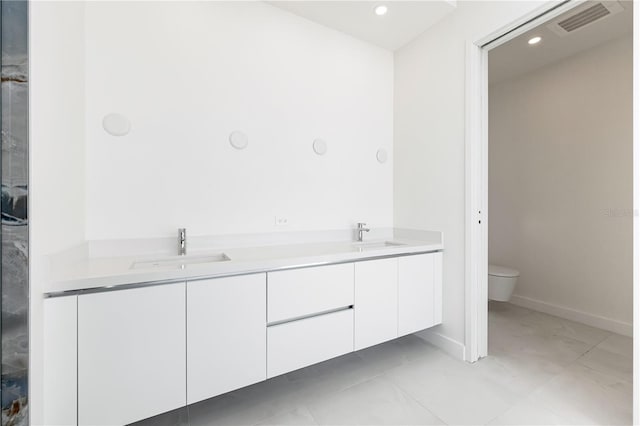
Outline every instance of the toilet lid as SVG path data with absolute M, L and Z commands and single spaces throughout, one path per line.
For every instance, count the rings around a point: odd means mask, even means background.
M 519 271 L 515 269 L 510 268 L 496 265 L 491 265 L 490 263 L 488 270 L 489 275 L 504 277 L 519 277 Z

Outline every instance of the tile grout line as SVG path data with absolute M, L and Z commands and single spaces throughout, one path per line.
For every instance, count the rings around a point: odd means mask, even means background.
M 422 403 L 399 384 L 394 382 L 389 379 L 387 379 L 391 384 L 395 386 L 401 391 L 403 395 L 416 403 L 434 417 L 444 425 L 450 425 L 446 422 L 441 418 L 437 415 L 430 409 Z
M 320 426 L 320 424 L 315 417 L 306 403 L 304 403 L 290 410 L 285 411 L 264 417 L 253 423 L 251 423 L 251 426 L 257 426 L 266 422 L 278 416 L 295 412 L 301 408 L 305 409 L 310 415 L 312 420 L 316 426 Z
M 488 421 L 485 425 L 489 424 L 532 396 L 533 394 L 541 389 L 556 378 L 566 373 L 570 366 L 577 365 L 578 360 L 591 351 L 604 341 L 610 337 L 611 333 L 607 331 L 607 335 L 597 342 L 598 343 L 593 344 L 571 337 L 564 336 L 553 333 L 551 337 L 565 339 L 584 344 L 591 345 L 585 352 L 581 353 L 578 357 L 571 361 L 566 366 L 562 366 L 561 370 L 556 373 L 550 375 L 550 377 L 534 386 L 531 390 L 520 396 L 505 410 Z M 531 311 L 522 317 L 523 319 L 527 318 L 536 313 L 536 311 L 529 310 Z M 523 325 L 531 326 L 537 329 L 542 327 L 538 324 L 530 324 L 525 322 Z M 547 316 L 549 314 L 540 313 Z M 550 317 L 556 318 L 554 315 Z
M 590 366 L 582 364 L 577 364 L 576 366 L 582 367 L 590 371 L 598 374 L 615 380 L 618 381 L 630 384 L 633 384 L 633 379 L 631 376 L 630 380 L 626 380 L 618 377 L 612 374 L 602 371 Z
M 312 418 L 312 419 L 316 425 L 321 426 L 322 424 L 313 412 L 311 406 L 305 403 L 303 405 L 307 410 L 311 416 Z
M 612 333 L 609 332 L 609 334 L 597 343 L 592 346 L 570 363 L 570 365 L 577 365 L 579 360 L 583 358 L 586 355 L 590 353 L 602 343 L 610 337 Z M 581 365 L 583 364 L 578 364 Z

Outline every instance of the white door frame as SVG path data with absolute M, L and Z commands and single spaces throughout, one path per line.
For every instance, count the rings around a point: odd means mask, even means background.
M 507 26 L 487 34 L 483 34 L 466 44 L 465 106 L 465 334 L 465 360 L 474 362 L 488 354 L 488 153 L 488 51 L 549 20 L 581 4 L 585 0 L 573 0 L 564 3 L 550 2 L 524 16 Z M 640 206 L 640 43 L 634 43 L 634 128 L 633 132 L 634 206 L 634 270 L 633 277 L 634 299 L 634 424 L 639 424 L 640 386 L 638 371 L 640 364 L 640 221 L 638 214 Z M 640 40 L 640 0 L 634 0 L 634 40 Z

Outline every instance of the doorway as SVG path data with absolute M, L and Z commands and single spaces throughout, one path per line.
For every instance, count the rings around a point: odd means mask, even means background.
M 488 341 L 488 309 L 489 213 L 489 183 L 488 86 L 488 73 L 489 51 L 507 43 L 541 25 L 549 25 L 565 14 L 582 11 L 594 2 L 569 1 L 559 4 L 549 5 L 494 33 L 478 38 L 478 41 L 468 44 L 467 51 L 466 126 L 468 130 L 466 138 L 466 281 L 466 311 L 465 356 L 467 360 L 473 362 L 489 354 Z M 633 152 L 634 160 L 633 169 L 634 181 L 633 190 L 635 194 L 633 208 L 625 212 L 632 216 L 634 249 L 633 264 L 633 284 L 636 301 L 634 311 L 637 326 L 638 308 L 638 273 L 638 217 L 633 213 L 638 211 L 638 169 L 640 165 L 638 158 L 638 129 L 636 121 L 633 137 Z M 638 66 L 637 59 L 638 46 L 634 45 L 636 63 L 633 70 L 636 81 L 634 88 L 635 103 L 634 110 L 638 111 Z M 633 10 L 635 38 L 638 39 L 639 10 Z M 618 215 L 617 207 L 610 207 L 609 215 Z M 636 397 L 634 401 L 634 415 L 638 414 Z M 634 382 L 637 386 L 637 368 L 634 368 Z M 637 346 L 638 338 L 633 342 Z

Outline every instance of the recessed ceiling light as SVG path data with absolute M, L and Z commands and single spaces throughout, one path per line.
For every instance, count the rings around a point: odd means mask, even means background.
M 528 40 L 528 44 L 530 45 L 534 45 L 540 42 L 543 39 L 539 36 L 536 36 Z
M 381 16 L 386 14 L 388 10 L 387 6 L 383 5 L 378 5 L 380 6 L 375 7 L 374 11 L 376 15 Z

